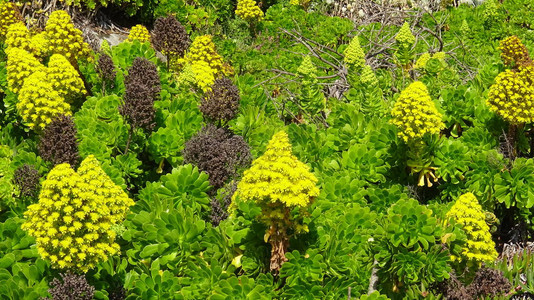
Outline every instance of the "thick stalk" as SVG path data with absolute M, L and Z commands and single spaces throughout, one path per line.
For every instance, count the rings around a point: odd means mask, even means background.
M 280 269 L 283 263 L 287 261 L 285 254 L 289 247 L 289 237 L 287 233 L 287 223 L 289 220 L 289 210 L 286 206 L 282 208 L 284 214 L 285 220 L 280 220 L 271 224 L 268 232 L 270 236 L 269 237 L 269 242 L 271 246 L 271 250 L 270 269 L 273 274 L 278 275 Z

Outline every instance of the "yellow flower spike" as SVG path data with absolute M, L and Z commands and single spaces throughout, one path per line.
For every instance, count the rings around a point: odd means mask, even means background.
M 44 260 L 48 257 L 54 268 L 72 268 L 85 272 L 94 267 L 97 263 L 118 252 L 119 246 L 114 242 L 115 234 L 107 234 L 109 226 L 122 221 L 129 207 L 134 204 L 122 189 L 114 184 L 101 168 L 100 163 L 91 155 L 82 162 L 77 173 L 67 164 L 59 164 L 52 169 L 43 183 L 38 203 L 30 206 L 25 213 L 26 222 L 21 227 L 36 239 L 38 251 Z M 59 216 L 53 221 L 52 229 L 46 219 L 40 216 L 51 196 L 62 189 L 67 189 L 67 194 L 61 197 L 60 205 L 55 205 L 46 212 L 53 216 Z M 72 211 L 75 201 L 80 201 L 82 209 L 87 210 L 87 215 L 98 217 L 99 221 L 94 223 L 87 222 L 86 213 L 80 212 L 65 214 L 65 211 Z M 47 242 L 52 238 L 51 242 Z
M 534 122 L 534 66 L 528 65 L 526 66 L 519 66 L 517 70 L 507 70 L 499 74 L 495 80 L 495 82 L 490 88 L 487 101 L 486 101 L 490 109 L 498 114 L 504 119 L 509 122 L 515 125 Z
M 228 75 L 226 72 L 228 68 L 225 65 L 221 56 L 217 52 L 211 35 L 197 36 L 190 47 L 189 51 L 186 53 L 182 62 L 185 66 L 183 71 L 184 75 L 179 76 L 181 82 L 186 82 L 190 81 L 191 71 L 194 75 L 196 84 L 205 92 L 210 90 L 216 78 L 222 74 Z
M 0 36 L 4 37 L 7 33 L 9 26 L 22 20 L 20 13 L 15 3 L 7 1 L 2 1 L 0 4 Z
M 67 102 L 72 103 L 75 98 L 86 94 L 84 83 L 78 72 L 67 59 L 66 57 L 60 54 L 55 54 L 50 57 L 47 72 L 50 80 L 60 97 L 63 97 Z
M 501 41 L 500 41 L 498 49 L 501 51 L 501 58 L 504 64 L 508 66 L 528 64 L 531 60 L 527 49 L 521 41 L 517 36 L 510 36 Z
M 7 66 L 6 64 L 7 74 L 8 86 L 11 91 L 18 94 L 25 80 L 29 75 L 40 71 L 44 71 L 45 67 L 33 56 L 30 53 L 23 49 L 17 48 L 10 48 L 6 50 L 7 58 Z
M 354 69 L 359 69 L 363 67 L 366 63 L 365 58 L 365 54 L 363 50 L 360 45 L 359 37 L 355 36 L 351 41 L 346 49 L 345 49 L 343 53 L 344 57 L 344 61 L 350 66 L 356 68 Z
M 30 128 L 35 130 L 40 131 L 55 118 L 61 115 L 70 115 L 70 105 L 64 101 L 53 87 L 49 80 L 47 73 L 42 71 L 36 71 L 25 80 L 19 94 L 19 101 L 16 106 L 18 111 L 24 122 L 26 122 Z
M 79 58 L 84 57 L 88 57 L 91 51 L 89 45 L 83 41 L 83 39 L 81 31 L 75 28 L 69 15 L 66 11 L 60 10 L 56 10 L 50 14 L 50 16 L 46 24 L 46 33 L 49 38 L 49 51 L 53 53 L 61 54 L 70 59 L 72 64 Z
M 411 84 L 401 93 L 394 106 L 391 113 L 394 118 L 390 121 L 398 127 L 398 136 L 406 142 L 412 140 L 421 138 L 427 133 L 434 134 L 438 134 L 444 126 L 441 115 L 433 102 L 425 85 L 422 82 L 418 81 Z M 416 119 L 420 121 L 415 122 Z
M 497 258 L 498 254 L 495 248 L 495 244 L 492 239 L 488 224 L 485 221 L 486 217 L 484 212 L 476 197 L 471 193 L 466 193 L 459 197 L 446 215 L 449 218 L 454 219 L 457 224 L 460 224 L 467 235 L 467 246 L 462 250 L 463 257 L 457 258 L 459 260 L 466 260 L 478 264 L 483 262 L 490 263 L 494 261 Z
M 415 42 L 415 37 L 412 32 L 410 28 L 410 25 L 406 22 L 405 22 L 400 29 L 395 38 L 398 43 L 403 44 L 407 46 L 412 46 Z
M 12 24 L 7 28 L 6 39 L 5 44 L 10 48 L 18 48 L 23 49 L 29 52 L 33 51 L 32 50 L 30 36 L 30 34 L 26 26 L 23 22 L 17 22 Z
M 317 179 L 309 170 L 308 166 L 301 162 L 293 155 L 287 134 L 283 130 L 273 136 L 267 147 L 266 152 L 260 157 L 253 161 L 251 168 L 245 172 L 243 178 L 238 185 L 237 190 L 232 199 L 238 198 L 243 201 L 269 202 L 275 199 L 288 207 L 297 206 L 305 207 L 310 204 L 314 197 L 319 196 L 319 189 L 316 187 Z
M 254 0 L 238 0 L 236 9 L 235 14 L 246 21 L 250 23 L 257 22 L 263 20 L 264 15 L 263 11 L 259 8 Z

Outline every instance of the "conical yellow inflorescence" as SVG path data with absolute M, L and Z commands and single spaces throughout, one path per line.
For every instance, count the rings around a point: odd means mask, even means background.
M 216 78 L 220 75 L 226 73 L 222 56 L 217 53 L 215 45 L 212 40 L 212 35 L 204 35 L 202 36 L 198 36 L 193 42 L 189 50 L 185 55 L 183 61 L 185 65 L 189 64 L 194 72 L 197 85 L 204 91 L 210 90 Z
M 36 72 L 45 70 L 45 66 L 40 63 L 35 57 L 25 50 L 18 48 L 9 48 L 6 50 L 7 58 L 7 66 L 6 64 L 7 74 L 8 86 L 11 91 L 15 93 L 18 93 L 27 77 Z
M 409 46 L 413 45 L 415 42 L 415 37 L 412 32 L 408 23 L 406 22 L 405 22 L 395 37 L 396 41 L 401 44 L 403 44 Z
M 84 83 L 76 69 L 72 65 L 62 54 L 55 54 L 50 57 L 47 72 L 50 78 L 48 78 L 59 95 L 64 98 L 67 102 L 71 103 L 74 98 L 86 94 Z
M 481 206 L 475 196 L 471 193 L 467 193 L 460 196 L 456 201 L 447 214 L 447 217 L 454 219 L 457 224 L 460 224 L 467 235 L 467 246 L 463 249 L 461 258 L 452 257 L 454 259 L 463 260 L 477 263 L 488 262 L 492 262 L 497 258 L 498 254 L 495 249 L 495 244 L 492 239 L 489 226 L 486 222 L 486 216 Z
M 358 36 L 355 36 L 351 41 L 348 46 L 343 52 L 344 56 L 344 61 L 351 67 L 358 69 L 362 68 L 365 64 L 366 63 L 365 58 L 365 54 L 363 50 L 360 45 L 359 38 Z
M 78 58 L 87 56 L 90 52 L 89 45 L 83 41 L 82 33 L 79 29 L 75 28 L 69 15 L 66 11 L 59 10 L 52 12 L 46 24 L 46 33 L 48 37 L 48 46 L 50 52 L 64 55 L 68 59 L 72 62 Z
M 508 66 L 528 64 L 531 60 L 527 48 L 523 44 L 520 39 L 516 36 L 510 36 L 501 41 L 498 48 L 501 53 L 501 58 L 504 64 Z
M 306 55 L 297 70 L 298 73 L 306 77 L 316 78 L 317 69 L 311 60 L 311 57 L 308 55 L 307 57 Z
M 316 187 L 317 179 L 310 171 L 308 166 L 298 160 L 292 153 L 292 148 L 287 135 L 283 130 L 275 134 L 270 141 L 264 154 L 260 157 L 253 161 L 251 168 L 245 172 L 243 177 L 239 184 L 236 192 L 232 198 L 240 197 L 238 198 L 243 201 L 255 201 L 259 203 L 273 203 L 278 202 L 288 207 L 292 207 L 297 206 L 304 207 L 310 204 L 314 197 L 319 196 L 319 189 Z
M 39 131 L 43 130 L 52 120 L 61 115 L 71 115 L 70 107 L 53 87 L 52 83 L 49 81 L 48 74 L 44 71 L 37 71 L 29 76 L 24 82 L 23 86 L 20 90 L 19 97 L 19 101 L 16 106 L 19 113 L 26 124 L 32 129 Z
M 23 22 L 17 22 L 10 25 L 7 30 L 6 39 L 6 45 L 11 48 L 18 48 L 23 49 L 29 52 L 32 52 L 31 40 L 29 31 Z
M 362 70 L 360 81 L 364 86 L 373 87 L 374 87 L 378 86 L 379 82 L 373 70 L 369 65 L 365 65 Z
M 495 83 L 490 87 L 487 102 L 491 110 L 497 113 L 504 119 L 512 124 L 518 125 L 519 124 L 530 123 L 534 121 L 534 67 L 530 65 L 526 66 L 520 66 L 518 71 L 512 70 L 507 70 L 499 74 L 495 80 Z
M 119 245 L 114 242 L 115 233 L 110 227 L 122 221 L 129 207 L 134 204 L 124 191 L 114 184 L 101 168 L 99 162 L 91 155 L 82 162 L 77 173 L 67 164 L 59 164 L 52 169 L 43 183 L 37 204 L 30 205 L 25 213 L 26 220 L 22 227 L 31 236 L 35 237 L 39 254 L 42 258 L 50 261 L 53 267 L 73 269 L 86 272 L 100 262 L 107 260 L 108 256 L 118 253 Z
M 418 81 L 412 83 L 401 93 L 392 110 L 392 114 L 393 118 L 391 122 L 398 127 L 398 136 L 407 142 L 410 140 L 420 139 L 427 133 L 434 134 L 438 134 L 444 126 L 441 115 L 438 111 L 434 103 L 431 99 L 428 90 L 422 82 Z
M 235 14 L 248 22 L 251 22 L 260 21 L 263 19 L 264 15 L 263 11 L 259 8 L 254 0 L 238 0 L 236 9 Z
M 18 22 L 22 20 L 22 18 L 15 3 L 8 1 L 2 1 L 0 4 L 0 37 L 4 37 L 6 34 L 9 26 L 14 23 Z

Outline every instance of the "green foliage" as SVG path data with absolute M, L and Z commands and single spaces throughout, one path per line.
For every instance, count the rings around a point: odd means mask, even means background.
M 410 285 L 422 283 L 429 284 L 442 281 L 449 278 L 449 272 L 451 271 L 449 251 L 441 246 L 440 242 L 454 245 L 457 235 L 452 228 L 444 228 L 433 214 L 432 210 L 420 204 L 415 200 L 411 199 L 406 200 L 400 199 L 388 209 L 387 214 L 379 232 L 374 238 L 372 250 L 378 267 L 379 278 L 389 278 L 380 285 L 388 291 L 399 291 L 399 289 L 408 289 Z
M 494 198 L 500 203 L 504 203 L 507 208 L 513 207 L 522 208 L 529 208 L 534 206 L 534 193 L 533 188 L 530 183 L 534 180 L 534 159 L 518 158 L 513 163 L 510 170 L 505 170 L 500 173 L 495 175 L 494 180 L 494 185 L 495 191 Z
M 198 214 L 205 214 L 209 204 L 209 199 L 207 193 L 210 188 L 209 182 L 207 174 L 199 171 L 197 167 L 187 164 L 174 169 L 170 173 L 160 177 L 159 182 L 148 183 L 139 193 L 139 200 L 137 207 L 153 212 L 157 215 L 171 208 L 175 208 L 179 206 L 188 207 Z
M 26 299 L 42 297 L 47 295 L 48 286 L 46 277 L 50 275 L 49 266 L 44 260 L 40 259 L 36 248 L 31 246 L 34 244 L 34 239 L 26 234 L 20 227 L 23 222 L 21 218 L 11 218 L 0 224 L 0 236 L 1 240 L 0 245 L 0 297 L 8 299 Z
M 117 107 L 121 104 L 121 99 L 115 95 L 101 97 L 91 97 L 86 100 L 81 108 L 74 116 L 74 121 L 78 130 L 79 146 L 80 155 L 84 157 L 90 154 L 103 161 L 108 160 L 121 149 L 125 148 L 128 133 L 122 117 L 119 113 Z
M 67 0 L 58 2 L 44 31 L 40 31 L 46 20 L 47 1 L 29 6 L 21 1 L 0 3 L 0 35 L 5 39 L 0 56 L 0 299 L 34 299 L 49 296 L 47 290 L 58 274 L 57 265 L 40 258 L 45 236 L 34 238 L 21 229 L 23 212 L 38 205 L 34 197 L 25 196 L 16 184 L 14 171 L 26 164 L 36 169 L 46 187 L 42 200 L 55 197 L 49 210 L 36 215 L 34 221 L 65 222 L 62 202 L 91 198 L 92 189 L 80 190 L 79 184 L 99 185 L 102 178 L 135 201 L 124 223 L 109 224 L 89 214 L 81 221 L 88 244 L 94 230 L 102 234 L 97 241 L 113 236 L 114 254 L 94 261 L 85 276 L 96 290 L 94 299 L 444 299 L 443 287 L 473 281 L 475 265 L 457 259 L 498 242 L 503 250 L 494 266 L 514 285 L 531 292 L 532 259 L 509 245 L 533 237 L 534 127 L 530 122 L 532 69 L 529 51 L 533 51 L 534 3 L 527 0 L 487 1 L 477 6 L 462 5 L 426 11 L 414 6 L 416 19 L 400 5 L 401 23 L 362 17 L 358 7 L 332 6 L 331 1 L 139 0 Z M 242 99 L 219 129 L 249 144 L 257 167 L 244 173 L 238 167 L 231 182 L 210 187 L 210 176 L 184 161 L 185 143 L 223 111 L 202 105 L 212 94 L 225 94 L 227 85 L 211 86 L 221 75 L 236 85 L 231 92 Z M 58 109 L 53 104 L 54 91 L 69 107 L 63 112 L 73 114 L 80 157 L 94 156 L 100 162 L 99 173 L 87 183 L 74 170 L 53 183 L 44 179 L 58 174 L 39 147 L 45 138 L 23 124 L 45 125 Z M 135 59 L 145 58 L 155 65 L 162 90 L 150 108 L 152 133 L 130 128 L 119 112 L 126 94 L 125 81 Z M 132 16 L 125 23 L 138 24 L 128 40 L 112 46 L 106 41 L 89 49 L 92 33 L 77 30 L 66 10 L 78 16 L 101 14 L 103 8 L 113 24 L 120 17 Z M 469 288 L 476 297 L 492 297 L 510 288 L 499 273 L 483 267 Z M 91 250 L 73 247 L 64 253 L 72 223 L 61 228 L 61 238 L 46 245 L 47 251 L 66 258 L 70 252 Z M 224 151 L 206 151 L 216 147 L 207 139 L 195 147 L 214 168 L 225 168 Z M 469 192 L 479 200 L 479 205 L 458 205 L 454 201 Z M 268 142 L 279 131 L 287 132 L 287 143 Z M 94 214 L 105 205 L 88 209 Z M 94 248 L 109 254 L 102 244 Z M 28 230 L 40 230 L 38 226 L 26 226 Z
M 208 229 L 207 224 L 196 215 L 193 209 L 179 205 L 175 208 L 171 208 L 158 214 L 154 212 L 140 211 L 134 215 L 129 215 L 124 223 L 125 231 L 122 235 L 123 239 L 129 243 L 126 249 L 129 264 L 135 267 L 136 272 L 131 277 L 131 287 L 135 286 L 139 283 L 146 282 L 146 278 L 159 276 L 162 281 L 170 281 L 166 284 L 176 284 L 178 278 L 173 276 L 186 276 L 189 262 L 193 262 L 194 256 L 199 255 L 206 247 L 203 235 Z M 149 290 L 142 293 L 161 289 L 160 285 L 144 287 Z M 161 290 L 161 293 L 173 293 L 177 290 Z M 130 285 L 127 280 L 126 286 Z
M 155 104 L 158 111 L 163 117 L 162 127 L 154 131 L 148 139 L 148 151 L 155 161 L 160 164 L 160 170 L 165 161 L 174 167 L 179 166 L 183 161 L 182 151 L 186 142 L 202 127 L 202 115 L 198 109 L 197 105 L 194 101 L 194 95 L 189 93 L 182 96 L 178 99 L 163 101 Z
M 249 278 L 245 276 L 236 277 L 234 276 L 224 280 L 222 280 L 214 290 L 214 294 L 209 297 L 210 300 L 219 300 L 236 298 L 243 299 L 270 299 L 273 297 L 273 293 L 271 285 L 272 277 L 266 276 L 261 276 L 256 279 Z

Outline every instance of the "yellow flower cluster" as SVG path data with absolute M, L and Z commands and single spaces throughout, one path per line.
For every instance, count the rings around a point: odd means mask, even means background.
M 189 50 L 185 55 L 182 63 L 191 65 L 192 69 L 195 74 L 197 84 L 204 92 L 210 90 L 215 80 L 221 73 L 226 75 L 226 69 L 224 66 L 223 59 L 217 52 L 211 35 L 203 35 L 195 38 Z
M 360 45 L 359 38 L 358 36 L 355 36 L 351 41 L 348 46 L 343 52 L 344 56 L 344 61 L 351 67 L 358 69 L 362 68 L 365 64 L 365 54 L 363 50 Z
M 250 23 L 260 21 L 263 19 L 264 15 L 263 11 L 259 8 L 254 0 L 238 0 L 237 7 L 235 14 Z
M 77 173 L 67 164 L 59 164 L 52 169 L 43 183 L 37 204 L 30 205 L 25 213 L 26 221 L 21 227 L 36 239 L 38 251 L 42 258 L 50 261 L 54 267 L 64 269 L 74 269 L 86 272 L 101 261 L 106 261 L 109 256 L 119 252 L 119 245 L 114 242 L 116 234 L 111 227 L 123 220 L 128 209 L 134 203 L 120 187 L 116 186 L 102 169 L 98 161 L 91 154 L 81 164 Z
M 32 74 L 38 71 L 43 71 L 45 68 L 35 57 L 25 50 L 17 48 L 9 48 L 6 50 L 7 58 L 7 66 L 6 64 L 7 74 L 8 86 L 11 91 L 15 93 L 19 92 L 26 78 Z
M 48 38 L 49 51 L 52 53 L 57 53 L 63 55 L 72 62 L 81 57 L 86 57 L 90 52 L 89 45 L 83 41 L 82 32 L 74 27 L 71 18 L 67 12 L 62 10 L 59 10 L 52 12 L 46 24 L 46 31 Z
M 55 54 L 50 57 L 47 72 L 49 76 L 48 80 L 52 83 L 53 88 L 58 92 L 59 96 L 63 98 L 70 103 L 77 97 L 81 95 L 85 95 L 87 93 L 84 86 L 84 83 L 76 69 L 72 65 L 62 54 Z
M 427 63 L 431 58 L 436 59 L 437 59 L 442 62 L 445 62 L 446 54 L 447 53 L 441 52 L 437 52 L 432 55 L 431 54 L 427 52 L 428 53 L 423 53 L 416 62 L 415 64 L 415 68 L 418 69 L 423 69 L 426 67 Z
M 7 34 L 8 27 L 12 24 L 18 22 L 22 20 L 22 18 L 15 3 L 8 1 L 0 1 L 0 36 L 3 37 Z
M 461 225 L 467 236 L 467 246 L 462 250 L 462 258 L 452 257 L 453 260 L 464 260 L 480 264 L 483 262 L 491 263 L 497 258 L 498 254 L 495 248 L 495 244 L 492 240 L 489 225 L 485 222 L 486 217 L 484 212 L 476 197 L 471 193 L 467 193 L 460 196 L 448 212 L 446 216 L 455 220 L 456 223 Z
M 529 65 L 525 66 L 520 66 L 518 71 L 512 70 L 507 70 L 499 74 L 495 80 L 495 82 L 490 88 L 487 101 L 490 109 L 512 124 L 517 124 L 530 123 L 534 121 L 534 66 Z
M 415 68 L 418 69 L 423 69 L 425 68 L 427 63 L 431 58 L 431 54 L 427 52 L 425 53 L 423 53 L 417 60 L 415 64 Z
M 237 196 L 240 200 L 247 201 L 255 201 L 269 206 L 269 203 L 280 203 L 288 207 L 298 206 L 303 207 L 308 206 L 314 198 L 319 195 L 319 189 L 316 187 L 317 179 L 310 171 L 308 166 L 298 160 L 292 153 L 292 148 L 287 134 L 283 131 L 275 134 L 268 144 L 266 152 L 260 157 L 253 161 L 251 168 L 244 172 L 244 176 L 238 185 L 237 190 L 233 197 L 234 201 Z
M 192 63 L 198 61 L 204 61 L 208 63 L 209 67 L 220 73 L 223 69 L 223 61 L 222 57 L 218 54 L 216 50 L 215 45 L 212 40 L 212 35 L 203 35 L 195 38 L 188 52 L 186 53 L 184 58 L 187 62 Z
M 139 40 L 141 43 L 150 42 L 150 34 L 148 30 L 145 26 L 141 25 L 136 25 L 131 28 L 131 29 L 127 39 L 129 41 Z
M 5 43 L 8 47 L 13 48 L 18 48 L 23 49 L 29 52 L 32 52 L 31 40 L 30 39 L 30 34 L 27 28 L 23 22 L 17 22 L 10 25 L 7 30 L 6 39 Z
M 405 22 L 395 37 L 396 41 L 401 44 L 408 46 L 412 46 L 415 42 L 415 36 L 413 35 L 409 25 L 407 22 Z
M 30 41 L 33 54 L 37 57 L 43 57 L 47 56 L 49 47 L 48 38 L 46 34 L 46 32 L 42 32 L 35 34 L 31 37 Z
M 33 73 L 25 80 L 19 94 L 19 101 L 16 106 L 19 113 L 26 124 L 32 129 L 40 131 L 55 118 L 60 115 L 70 115 L 70 105 L 64 101 L 64 100 L 53 87 L 49 79 L 46 71 L 42 70 Z
M 391 121 L 398 129 L 398 136 L 406 142 L 410 140 L 422 138 L 427 133 L 434 134 L 438 134 L 444 126 L 441 115 L 434 104 L 424 83 L 417 81 L 411 84 L 401 93 L 392 110 L 393 119 Z
M 372 87 L 376 87 L 379 83 L 377 78 L 373 70 L 369 65 L 365 65 L 363 68 L 360 79 L 360 82 L 365 86 Z
M 444 62 L 446 57 L 446 53 L 444 52 L 437 52 L 432 55 L 432 58 L 437 59 L 443 62 Z
M 517 65 L 527 64 L 531 60 L 527 49 L 523 44 L 520 39 L 516 36 L 510 36 L 501 41 L 498 48 L 501 53 L 501 58 L 504 64 L 508 66 Z
M 191 63 L 191 68 L 194 73 L 195 79 L 196 84 L 205 92 L 211 90 L 211 87 L 215 81 L 217 73 L 216 70 L 210 67 L 208 62 L 200 60 L 201 61 L 195 61 Z

